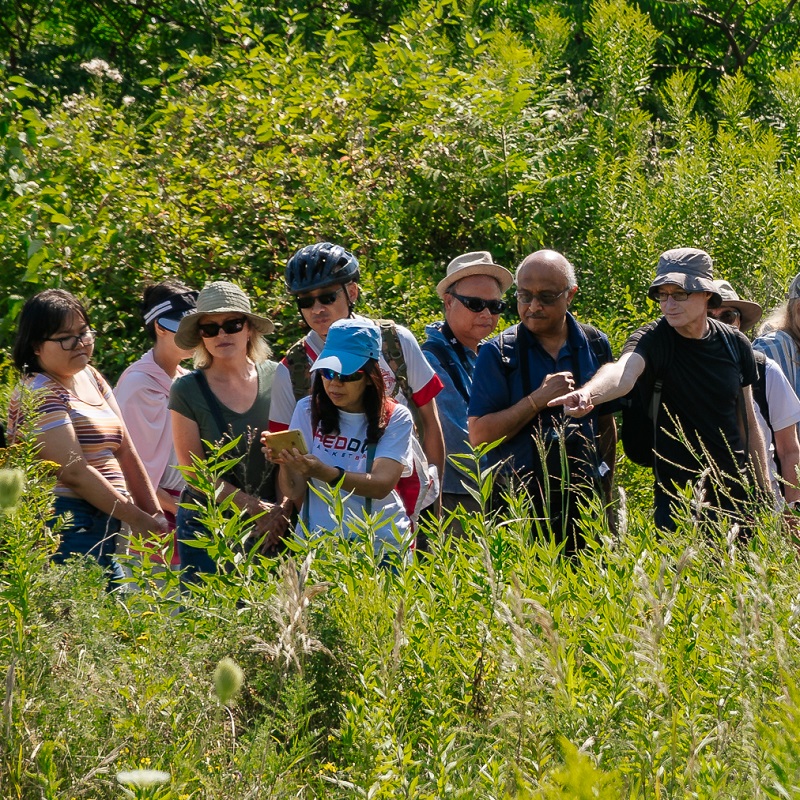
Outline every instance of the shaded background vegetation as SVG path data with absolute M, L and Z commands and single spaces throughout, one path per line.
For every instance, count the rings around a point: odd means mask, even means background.
M 800 69 L 794 58 L 800 33 L 795 0 L 717 2 L 596 0 L 592 3 L 508 2 L 385 2 L 264 4 L 154 0 L 150 2 L 17 0 L 0 9 L 0 170 L 0 345 L 7 347 L 23 297 L 49 285 L 62 285 L 86 297 L 103 338 L 96 351 L 99 364 L 113 379 L 143 346 L 135 305 L 142 280 L 173 274 L 199 286 L 212 277 L 239 280 L 283 323 L 274 339 L 277 353 L 298 333 L 296 315 L 285 299 L 280 278 L 285 261 L 298 246 L 325 237 L 351 246 L 362 259 L 366 308 L 410 322 L 416 332 L 439 311 L 433 289 L 451 256 L 472 249 L 490 249 L 499 262 L 513 266 L 529 251 L 546 245 L 564 251 L 577 265 L 580 278 L 579 313 L 609 330 L 617 347 L 633 324 L 654 314 L 642 293 L 660 250 L 690 244 L 706 248 L 741 292 L 769 306 L 779 300 L 798 260 L 797 136 L 800 123 Z

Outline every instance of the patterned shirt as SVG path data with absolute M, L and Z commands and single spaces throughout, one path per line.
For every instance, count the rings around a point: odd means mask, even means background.
M 88 465 L 94 468 L 118 491 L 127 494 L 126 484 L 116 453 L 123 441 L 123 426 L 119 418 L 107 401 L 112 395 L 111 388 L 98 371 L 88 365 L 89 377 L 96 385 L 103 399 L 97 404 L 89 403 L 79 398 L 49 376 L 39 372 L 30 376 L 14 390 L 9 406 L 9 435 L 11 443 L 17 441 L 26 420 L 25 415 L 34 411 L 36 416 L 32 418 L 34 434 L 39 436 L 63 425 L 72 425 L 84 458 Z M 54 490 L 57 496 L 77 498 L 76 494 L 59 481 Z

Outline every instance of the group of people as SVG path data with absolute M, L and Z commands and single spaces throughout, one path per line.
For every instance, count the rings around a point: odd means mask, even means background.
M 276 363 L 264 338 L 274 330 L 272 320 L 254 312 L 246 294 L 232 282 L 216 280 L 197 292 L 173 279 L 146 287 L 141 316 L 154 347 L 122 374 L 114 391 L 90 363 L 96 337 L 86 309 L 71 293 L 53 288 L 33 296 L 22 309 L 12 358 L 22 377 L 9 406 L 9 431 L 12 442 L 28 432 L 37 438 L 40 457 L 59 464 L 51 524 L 60 534 L 57 562 L 73 553 L 94 555 L 117 579 L 122 573 L 115 557 L 121 525 L 151 540 L 192 578 L 217 569 L 208 548 L 195 546 L 205 531 L 203 510 L 210 498 L 187 480 L 216 443 L 231 442 L 230 463 L 208 491 L 225 498 L 251 523 L 250 541 L 264 551 L 277 549 L 286 536 L 328 531 L 351 539 L 369 530 L 378 553 L 402 558 L 415 535 L 419 514 L 450 519 L 449 511 L 482 512 L 473 466 L 461 455 L 494 442 L 479 464 L 496 475 L 490 511 L 501 512 L 520 492 L 528 499 L 534 534 L 553 536 L 570 553 L 583 547 L 579 506 L 593 496 L 610 509 L 617 440 L 615 414 L 637 395 L 652 431 L 643 437 L 655 478 L 655 521 L 660 528 L 672 528 L 691 486 L 698 516 L 741 522 L 756 486 L 771 494 L 776 507 L 791 514 L 800 500 L 798 484 L 800 401 L 800 276 L 790 285 L 788 302 L 771 315 L 753 346 L 745 335 L 761 318 L 761 306 L 740 299 L 728 282 L 714 280 L 711 257 L 701 249 L 681 248 L 662 253 L 648 295 L 660 305 L 661 317 L 632 334 L 615 362 L 605 333 L 575 319 L 569 309 L 579 288 L 574 267 L 562 254 L 544 249 L 526 257 L 513 275 L 483 251 L 455 257 L 436 289 L 443 303 L 443 319 L 428 326 L 422 347 L 405 326 L 356 315 L 360 275 L 357 257 L 339 245 L 323 242 L 301 248 L 287 263 L 284 280 L 308 332 Z M 519 322 L 492 338 L 514 283 Z M 300 432 L 289 444 L 272 434 Z M 181 366 L 192 355 L 194 371 Z

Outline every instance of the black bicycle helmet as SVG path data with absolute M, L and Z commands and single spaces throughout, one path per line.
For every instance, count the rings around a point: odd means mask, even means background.
M 353 254 L 341 246 L 326 242 L 305 246 L 295 253 L 288 261 L 285 272 L 285 283 L 289 293 L 296 294 L 335 284 L 344 284 L 359 279 L 359 261 Z

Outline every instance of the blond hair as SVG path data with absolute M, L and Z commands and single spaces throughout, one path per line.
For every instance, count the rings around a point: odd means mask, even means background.
M 772 310 L 769 315 L 762 323 L 758 331 L 759 335 L 778 330 L 788 333 L 800 348 L 800 298 L 791 298 Z

